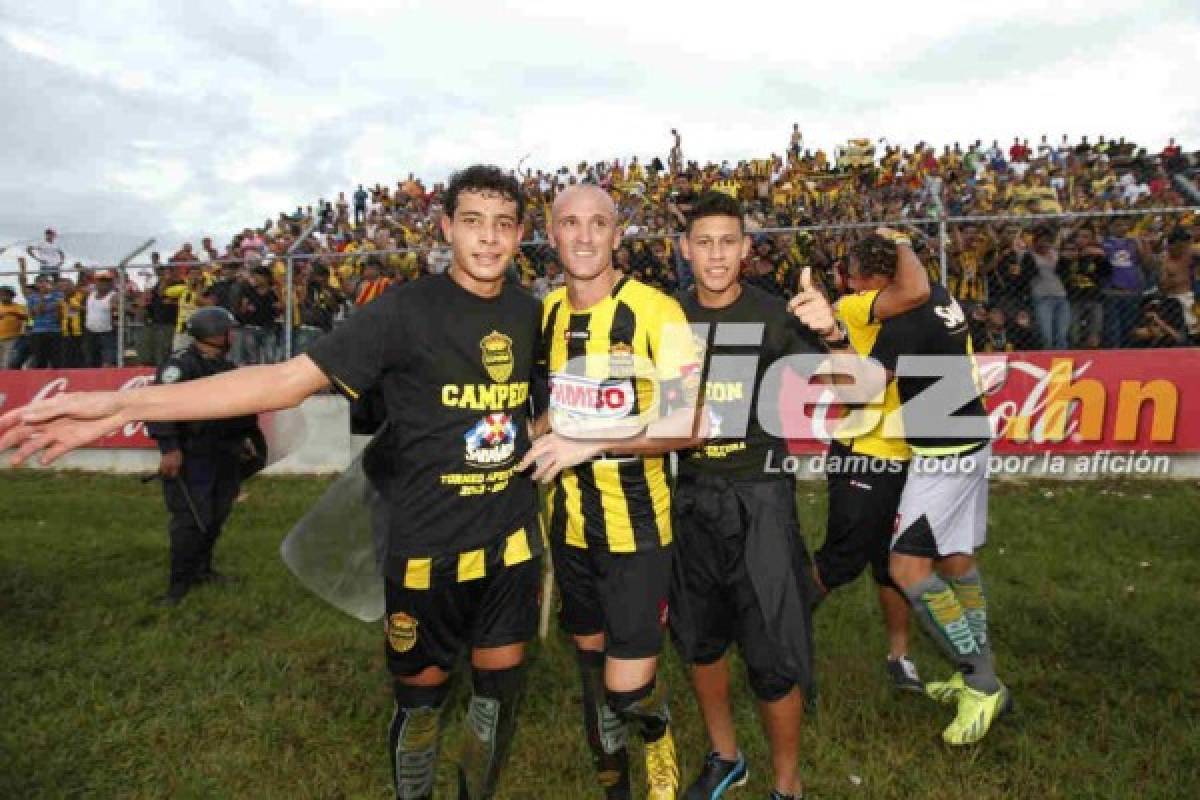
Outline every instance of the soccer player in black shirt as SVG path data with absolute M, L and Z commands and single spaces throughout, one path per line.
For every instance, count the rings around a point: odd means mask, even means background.
M 525 644 L 536 631 L 541 552 L 534 484 L 515 470 L 529 443 L 527 428 L 532 369 L 538 343 L 539 305 L 530 295 L 504 282 L 504 273 L 518 246 L 524 201 L 516 181 L 496 167 L 474 166 L 453 176 L 446 193 L 443 230 L 452 247 L 453 264 L 448 273 L 391 290 L 297 357 L 278 365 L 249 367 L 189 382 L 127 391 L 65 394 L 0 416 L 0 450 L 16 446 L 15 463 L 40 452 L 46 462 L 133 421 L 226 418 L 289 407 L 330 386 L 351 398 L 375 388 L 382 390 L 388 422 L 364 456 L 364 470 L 382 499 L 372 510 L 373 524 L 386 532 L 385 575 L 387 661 L 394 678 L 396 706 L 388 737 L 397 797 L 405 800 L 432 797 L 442 706 L 449 692 L 449 675 L 459 655 L 470 650 L 473 689 L 459 781 L 461 798 L 490 798 L 512 736 L 521 688 Z
M 770 745 L 774 774 L 772 799 L 783 800 L 803 794 L 797 774 L 800 729 L 805 699 L 812 691 L 812 642 L 809 610 L 817 591 L 810 578 L 812 566 L 796 517 L 794 476 L 777 468 L 786 454 L 783 440 L 764 431 L 759 411 L 772 411 L 776 398 L 762 397 L 764 372 L 784 358 L 805 354 L 824 356 L 826 349 L 813 333 L 788 312 L 785 301 L 739 279 L 740 263 L 750 250 L 750 238 L 743 232 L 741 204 L 724 193 L 709 191 L 700 196 L 690 216 L 680 249 L 692 264 L 696 285 L 679 299 L 698 339 L 705 341 L 705 408 L 710 416 L 709 440 L 681 457 L 675 494 L 676 576 L 672 586 L 672 631 L 690 671 L 712 749 L 684 798 L 711 800 L 748 780 L 747 762 L 738 748 L 729 695 L 730 678 L 726 650 L 737 641 Z
M 956 747 L 981 741 L 996 718 L 1010 707 L 1009 692 L 996 676 L 987 628 L 987 604 L 975 555 L 986 539 L 991 428 L 982 399 L 965 313 L 942 285 L 933 285 L 928 300 L 913 310 L 884 321 L 871 353 L 890 379 L 895 376 L 901 403 L 902 434 L 914 453 L 909 477 L 901 496 L 889 563 L 890 573 L 936 641 L 958 667 L 950 680 L 926 683 L 926 694 L 941 702 L 957 704 L 957 716 L 943 731 L 943 741 Z M 823 298 L 811 298 L 797 305 L 796 314 L 819 333 L 824 322 L 812 318 L 823 313 Z M 887 245 L 875 234 L 859 244 L 860 251 Z M 900 431 L 885 418 L 883 432 Z

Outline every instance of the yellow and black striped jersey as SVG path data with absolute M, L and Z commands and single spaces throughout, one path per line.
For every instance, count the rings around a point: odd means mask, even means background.
M 911 450 L 906 440 L 896 437 L 884 437 L 883 432 L 883 421 L 901 409 L 897 383 L 893 377 L 886 386 L 881 405 L 877 408 L 881 413 L 870 430 L 847 428 L 838 431 L 835 438 L 855 452 L 870 456 L 895 460 L 910 460 Z M 861 355 L 869 355 L 874 347 L 881 325 L 873 316 L 873 306 L 880 290 L 870 290 L 842 296 L 837 303 L 836 310 L 838 316 L 846 326 L 852 348 Z
M 84 311 L 85 300 L 83 294 L 74 294 L 60 302 L 61 335 L 68 337 L 81 337 L 83 333 Z
M 552 429 L 565 434 L 572 425 L 633 433 L 643 428 L 673 395 L 681 395 L 685 382 L 691 390 L 699 387 L 698 356 L 685 315 L 676 300 L 634 279 L 622 278 L 604 300 L 583 311 L 572 308 L 564 286 L 551 293 L 543 303 L 542 353 L 549 384 L 549 411 Z M 571 546 L 605 548 L 614 553 L 631 553 L 668 545 L 671 541 L 670 492 L 665 456 L 602 457 L 563 471 L 548 494 L 548 535 Z

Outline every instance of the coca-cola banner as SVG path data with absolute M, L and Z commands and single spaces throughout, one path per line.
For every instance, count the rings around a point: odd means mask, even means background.
M 148 385 L 153 381 L 154 370 L 150 368 L 127 368 L 52 370 L 0 370 L 0 413 L 36 400 L 45 398 L 68 391 L 123 390 Z M 119 431 L 91 445 L 96 448 L 154 448 L 156 443 L 146 435 L 143 423 L 135 422 L 125 426 Z
M 1089 351 L 1055 351 L 977 355 L 980 381 L 987 391 L 986 404 L 996 437 L 996 453 L 1094 453 L 1102 451 L 1139 451 L 1153 453 L 1200 453 L 1200 349 Z M 805 388 L 799 378 L 784 379 L 781 400 L 790 453 L 813 454 L 823 450 L 840 415 L 831 391 Z
M 995 450 L 1000 453 L 1093 453 L 1101 451 L 1140 451 L 1154 453 L 1200 453 L 1200 352 L 1200 348 L 1155 350 L 1065 351 L 978 355 L 980 382 L 986 387 L 988 408 L 997 438 Z M 0 412 L 65 391 L 126 389 L 149 384 L 154 372 L 146 367 L 121 369 L 0 371 Z M 817 453 L 824 450 L 839 413 L 829 390 L 802 386 L 800 379 L 785 373 L 780 406 L 791 453 Z M 94 446 L 113 448 L 153 448 L 140 423 L 133 423 Z

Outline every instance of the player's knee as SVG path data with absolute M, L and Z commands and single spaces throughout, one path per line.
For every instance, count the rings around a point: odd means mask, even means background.
M 523 642 L 499 647 L 477 648 L 472 651 L 471 658 L 472 668 L 476 670 L 505 670 L 519 667 L 523 663 L 525 650 Z
M 405 683 L 398 677 L 393 683 L 393 693 L 398 706 L 405 709 L 432 708 L 436 709 L 441 707 L 450 693 L 451 685 L 447 680 L 437 684 L 423 685 L 419 684 Z
M 747 681 L 752 693 L 757 700 L 763 703 L 774 703 L 786 697 L 797 685 L 796 681 L 786 676 L 781 675 L 775 670 L 751 667 L 747 668 Z
M 917 584 L 932 572 L 930 560 L 894 552 L 890 556 L 888 568 L 893 581 L 902 588 L 908 587 Z
M 871 572 L 874 583 L 880 588 L 893 588 L 899 590 L 899 587 L 893 579 L 889 566 L 888 559 L 874 559 L 871 564 Z
M 605 649 L 605 635 L 601 632 L 599 633 L 572 635 L 572 638 L 578 651 L 586 651 L 603 652 Z
M 431 665 L 414 674 L 408 675 L 394 675 L 394 684 L 416 687 L 433 687 L 445 685 L 449 682 L 449 673 L 440 667 Z
M 502 699 L 508 699 L 518 694 L 522 688 L 525 671 L 523 665 L 519 664 L 508 668 L 496 669 L 486 669 L 472 668 L 472 685 L 473 693 L 479 697 Z

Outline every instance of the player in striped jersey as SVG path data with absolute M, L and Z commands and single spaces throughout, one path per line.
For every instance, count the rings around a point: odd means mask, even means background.
M 964 311 L 944 287 L 934 284 L 926 301 L 912 310 L 884 321 L 870 354 L 897 383 L 904 437 L 913 453 L 913 463 L 899 503 L 888 565 L 892 578 L 903 591 L 931 635 L 958 669 L 949 680 L 926 684 L 926 692 L 937 701 L 957 704 L 957 716 L 943 731 L 943 740 L 954 747 L 976 743 L 984 737 L 995 720 L 1010 707 L 1010 693 L 996 675 L 987 621 L 987 604 L 975 553 L 986 541 L 989 458 L 992 432 L 983 402 Z M 824 299 L 813 298 L 795 310 L 805 324 L 824 324 Z M 856 246 L 859 263 L 889 263 L 870 256 L 870 251 L 888 246 L 875 234 Z M 888 284 L 895 279 L 895 268 L 872 270 Z M 837 370 L 860 374 L 852 358 L 839 365 Z M 939 357 L 934 361 L 912 357 Z M 884 434 L 891 427 L 884 419 Z
M 664 688 L 655 678 L 667 618 L 672 536 L 666 452 L 698 443 L 704 432 L 694 412 L 698 373 L 697 357 L 685 316 L 675 300 L 617 272 L 611 255 L 620 242 L 612 199 L 597 187 L 577 186 L 560 193 L 553 208 L 551 232 L 566 272 L 566 286 L 550 294 L 543 303 L 543 356 L 550 386 L 548 432 L 534 443 L 522 466 L 537 464 L 535 479 L 553 482 L 548 501 L 548 528 L 562 602 L 561 623 L 575 641 L 582 678 L 585 726 L 602 785 L 610 798 L 630 797 L 627 749 L 624 742 L 625 723 L 635 724 L 645 741 L 648 795 L 653 800 L 675 799 L 679 780 Z M 679 407 L 659 419 L 654 416 L 664 399 Z
M 815 555 L 817 580 L 825 594 L 851 582 L 870 564 L 887 630 L 889 651 L 886 664 L 889 675 L 897 689 L 924 693 L 915 664 L 908 657 L 908 600 L 891 578 L 888 565 L 891 536 L 900 499 L 907 477 L 911 450 L 902 437 L 886 437 L 874 419 L 870 424 L 837 431 L 826 461 L 829 501 L 825 542 Z M 839 318 L 846 326 L 851 345 L 857 354 L 869 355 L 878 337 L 882 322 L 917 307 L 928 298 L 930 291 L 926 272 L 901 235 L 889 229 L 878 229 L 869 246 L 853 252 L 849 259 L 848 281 L 854 292 L 841 297 L 835 306 Z M 885 416 L 900 409 L 898 388 L 894 380 L 887 384 L 880 409 Z

